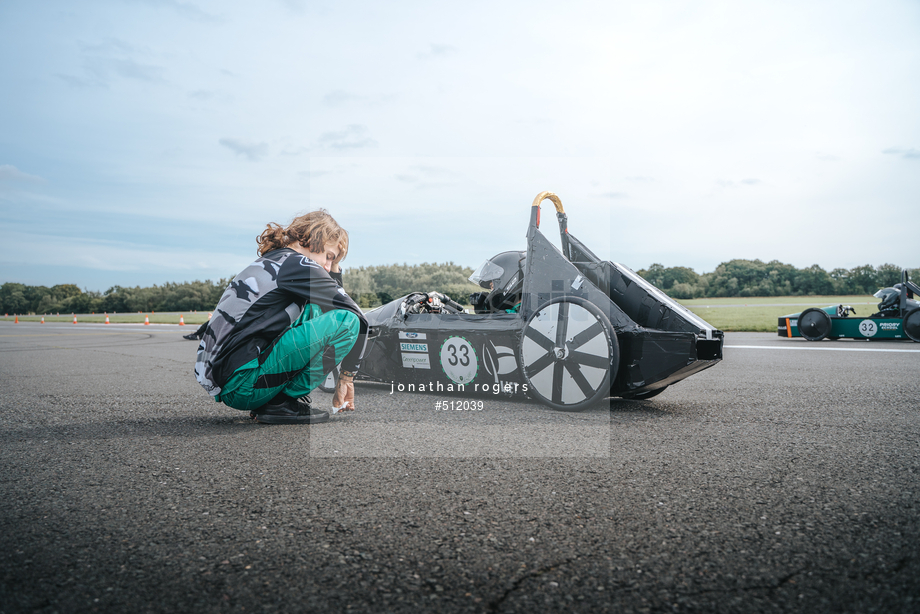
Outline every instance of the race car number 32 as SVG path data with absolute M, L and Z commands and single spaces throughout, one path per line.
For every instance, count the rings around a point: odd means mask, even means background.
M 867 319 L 860 322 L 859 327 L 859 331 L 863 336 L 867 337 L 871 337 L 875 335 L 878 329 L 876 323 L 871 320 Z
M 474 348 L 464 337 L 453 336 L 448 338 L 441 344 L 440 355 L 440 362 L 443 370 L 449 379 L 458 384 L 469 384 L 475 377 L 478 370 L 478 361 Z

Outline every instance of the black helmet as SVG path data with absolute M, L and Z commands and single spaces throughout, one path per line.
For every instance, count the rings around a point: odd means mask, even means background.
M 899 305 L 900 291 L 894 288 L 884 288 L 876 292 L 873 296 L 880 299 L 878 306 L 879 311 L 888 311 L 898 309 Z
M 526 253 L 522 251 L 508 251 L 499 254 L 487 260 L 469 277 L 470 281 L 477 284 L 490 292 L 486 298 L 485 304 L 492 310 L 510 309 L 521 300 L 523 284 L 523 265 Z

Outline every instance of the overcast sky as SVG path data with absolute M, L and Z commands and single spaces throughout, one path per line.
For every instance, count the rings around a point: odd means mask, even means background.
M 284 223 L 299 213 L 324 206 L 351 234 L 351 249 L 344 266 L 451 261 L 473 267 L 499 251 L 524 248 L 530 201 L 543 189 L 559 193 L 569 215 L 569 230 L 601 256 L 640 269 L 655 262 L 707 272 L 731 258 L 778 260 L 800 267 L 848 268 L 867 263 L 920 267 L 920 4 L 914 0 L 796 2 L 368 2 L 123 0 L 74 2 L 7 0 L 0 10 L 0 280 L 37 284 L 75 283 L 88 290 L 233 276 L 255 257 L 255 238 L 269 221 Z M 557 235 L 547 202 L 542 230 Z

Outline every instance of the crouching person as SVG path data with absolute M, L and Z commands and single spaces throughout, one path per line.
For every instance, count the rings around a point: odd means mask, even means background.
M 310 407 L 309 393 L 341 362 L 341 371 L 333 399 L 333 411 L 354 409 L 354 374 L 358 370 L 366 344 L 368 325 L 361 310 L 342 288 L 339 264 L 348 251 L 348 235 L 324 209 L 295 218 L 287 228 L 271 223 L 257 240 L 259 258 L 235 277 L 220 299 L 199 345 L 195 370 L 198 381 L 216 400 L 236 409 L 247 411 L 259 422 L 270 424 L 312 424 L 328 421 L 329 413 Z

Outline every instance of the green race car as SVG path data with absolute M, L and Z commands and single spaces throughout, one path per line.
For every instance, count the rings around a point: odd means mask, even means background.
M 855 316 L 855 309 L 846 305 L 840 305 L 807 309 L 803 312 L 780 317 L 777 326 L 777 334 L 782 337 L 802 337 L 811 341 L 845 338 L 868 339 L 909 339 L 920 343 L 920 302 L 914 299 L 914 294 L 920 294 L 920 286 L 909 280 L 906 269 L 902 274 L 902 281 L 893 287 L 881 289 L 873 295 L 881 300 L 878 306 L 879 311 L 867 317 Z

